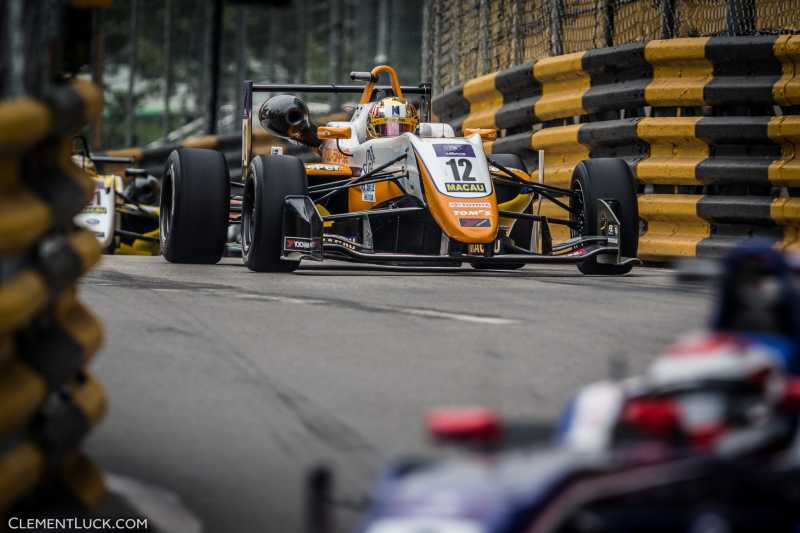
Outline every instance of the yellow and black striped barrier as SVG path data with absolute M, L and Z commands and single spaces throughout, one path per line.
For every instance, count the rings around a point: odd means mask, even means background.
M 575 164 L 590 157 L 625 157 L 640 184 L 640 212 L 645 228 L 639 250 L 645 259 L 662 260 L 678 256 L 717 255 L 740 239 L 756 236 L 768 238 L 785 248 L 798 248 L 798 191 L 800 187 L 800 162 L 796 157 L 800 135 L 800 36 L 784 36 L 682 38 L 598 49 L 549 58 L 479 77 L 434 99 L 434 110 L 440 119 L 459 127 L 484 127 L 500 129 L 503 136 L 484 145 L 488 153 L 532 153 L 528 150 L 544 150 L 544 180 L 551 185 L 568 186 Z
M 628 159 L 640 183 L 661 186 L 730 186 L 734 185 L 800 187 L 800 160 L 796 156 L 800 139 L 800 115 L 771 117 L 649 117 L 606 121 L 544 128 L 529 136 L 530 148 L 545 151 L 545 182 L 555 185 L 568 185 L 573 168 L 579 161 L 591 157 L 622 157 Z
M 94 187 L 92 180 L 71 162 L 72 137 L 85 124 L 99 117 L 103 98 L 96 86 L 79 81 L 52 88 L 42 100 L 25 97 L 0 102 L 0 187 L 0 368 L 0 485 L 0 511 L 7 511 L 19 500 L 42 486 L 56 483 L 88 507 L 99 504 L 103 493 L 102 473 L 78 451 L 82 440 L 104 415 L 106 400 L 103 388 L 85 367 L 102 343 L 102 325 L 76 297 L 76 282 L 100 257 L 100 249 L 92 233 L 75 227 L 72 218 L 89 200 Z

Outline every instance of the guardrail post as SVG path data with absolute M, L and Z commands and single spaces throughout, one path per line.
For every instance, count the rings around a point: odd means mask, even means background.
M 550 52 L 552 56 L 563 55 L 562 30 L 563 0 L 551 0 L 550 23 Z
M 604 46 L 609 47 L 613 46 L 614 24 L 614 5 L 613 0 L 603 0 L 603 5 L 602 5 L 604 20 L 603 19 L 604 41 Z
M 675 29 L 675 23 L 674 0 L 661 0 L 661 39 L 669 39 L 675 37 L 676 32 Z
M 480 58 L 479 63 L 480 67 L 477 68 L 477 74 L 480 75 L 490 72 L 491 68 L 491 63 L 488 42 L 486 37 L 491 38 L 489 24 L 490 12 L 487 0 L 479 0 L 478 4 L 479 24 L 479 34 L 484 37 L 479 40 L 478 49 Z
M 755 31 L 755 0 L 729 0 L 726 16 L 726 30 L 729 35 L 752 35 Z
M 134 141 L 135 115 L 135 103 L 134 101 L 135 81 L 138 59 L 138 17 L 137 15 L 138 5 L 136 0 L 131 0 L 130 5 L 129 18 L 130 43 L 128 60 L 129 62 L 129 71 L 128 75 L 125 107 L 126 111 L 125 141 L 127 146 L 132 146 Z
M 432 75 L 431 60 L 433 51 L 431 44 L 431 30 L 430 25 L 432 21 L 432 15 L 431 10 L 432 4 L 432 0 L 424 0 L 422 12 L 422 38 L 421 61 L 420 79 L 425 80 L 432 80 Z
M 343 7 L 341 0 L 329 0 L 329 49 L 328 53 L 329 63 L 329 79 L 335 82 L 339 77 L 343 60 L 342 23 L 343 24 L 341 12 Z M 330 108 L 330 112 L 335 113 L 340 111 L 340 100 L 338 94 L 332 93 L 328 97 Z M 384 46 L 387 39 L 387 29 L 386 29 L 388 13 L 384 12 L 384 16 L 378 21 L 379 27 L 383 28 L 384 34 L 383 33 Z
M 3 19 L 5 23 L 4 32 L 5 36 L 2 45 L 3 52 L 2 63 L 5 67 L 6 79 L 2 80 L 3 84 L 0 88 L 7 96 L 18 96 L 23 94 L 25 90 L 24 85 L 25 81 L 24 64 L 25 51 L 22 19 L 24 6 L 22 0 L 10 0 L 4 7 Z
M 212 23 L 210 74 L 209 78 L 210 82 L 208 106 L 208 121 L 206 130 L 209 135 L 217 134 L 220 63 L 222 40 L 223 8 L 223 0 L 214 0 L 212 11 Z

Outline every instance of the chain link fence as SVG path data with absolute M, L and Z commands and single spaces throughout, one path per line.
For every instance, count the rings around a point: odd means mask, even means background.
M 483 74 L 550 56 L 630 43 L 638 43 L 665 38 L 734 35 L 750 35 L 800 33 L 800 0 L 426 0 L 423 33 L 423 76 L 434 81 L 435 94 Z

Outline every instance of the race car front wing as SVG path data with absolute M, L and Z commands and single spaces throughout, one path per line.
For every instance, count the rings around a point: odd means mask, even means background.
M 283 220 L 282 259 L 294 261 L 305 259 L 322 261 L 325 257 L 367 263 L 418 263 L 423 262 L 449 264 L 456 262 L 480 262 L 488 267 L 495 263 L 499 268 L 508 263 L 532 263 L 575 264 L 594 258 L 600 263 L 622 265 L 640 262 L 637 258 L 621 256 L 620 240 L 623 228 L 611 205 L 603 200 L 598 200 L 597 217 L 601 235 L 575 237 L 555 245 L 551 244 L 546 218 L 542 227 L 545 238 L 542 247 L 545 253 L 537 253 L 516 246 L 506 237 L 500 237 L 492 244 L 477 244 L 461 243 L 444 238 L 441 254 L 426 254 L 374 252 L 370 242 L 360 242 L 344 236 L 324 232 L 324 220 L 346 216 L 350 218 L 362 217 L 365 233 L 369 231 L 369 217 L 400 214 L 404 212 L 425 210 L 421 207 L 383 209 L 338 215 L 322 216 L 309 196 L 287 196 L 284 205 Z

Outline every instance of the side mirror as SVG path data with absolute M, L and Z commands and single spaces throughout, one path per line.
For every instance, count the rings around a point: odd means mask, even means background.
M 464 136 L 470 136 L 476 134 L 480 136 L 482 140 L 487 141 L 494 141 L 497 137 L 497 132 L 495 129 L 485 128 L 464 128 Z
M 348 126 L 341 127 L 323 126 L 317 127 L 317 136 L 320 140 L 347 139 L 351 139 L 351 128 Z

